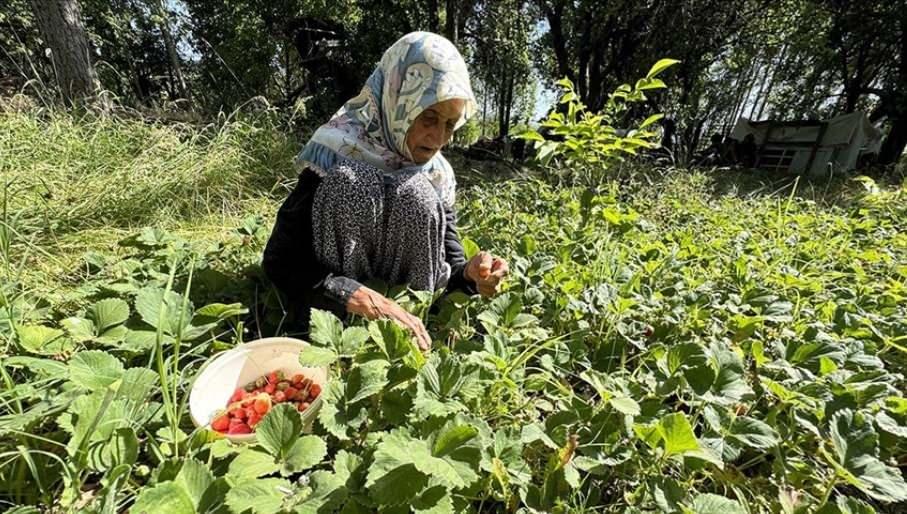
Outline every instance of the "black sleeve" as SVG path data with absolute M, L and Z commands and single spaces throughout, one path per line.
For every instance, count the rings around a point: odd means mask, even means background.
M 451 277 L 448 283 L 446 290 L 448 292 L 459 290 L 469 294 L 477 294 L 477 290 L 474 282 L 466 278 L 464 274 L 467 262 L 462 244 L 459 238 L 456 225 L 457 221 L 456 211 L 454 207 L 445 208 L 446 225 L 445 240 L 445 259 L 451 267 Z
M 331 311 L 341 316 L 345 314 L 348 297 L 362 285 L 349 277 L 336 276 L 316 258 L 313 246 L 312 213 L 315 191 L 322 180 L 316 173 L 306 170 L 300 174 L 297 185 L 278 211 L 274 227 L 264 251 L 262 266 L 265 274 L 278 290 L 285 294 L 292 303 L 304 308 L 303 317 L 307 318 L 308 309 L 312 307 Z

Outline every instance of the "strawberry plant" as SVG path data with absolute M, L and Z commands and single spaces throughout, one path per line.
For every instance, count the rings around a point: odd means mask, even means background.
M 323 402 L 309 433 L 299 413 L 305 378 L 273 376 L 238 392 L 235 418 L 256 434 L 255 444 L 234 444 L 190 419 L 186 406 L 193 381 L 205 360 L 242 342 L 273 334 L 289 335 L 282 308 L 257 271 L 266 223 L 253 216 L 214 243 L 159 228 L 142 229 L 106 249 L 87 252 L 56 288 L 31 286 L 16 262 L 33 263 L 26 231 L 3 231 L 0 294 L 0 505 L 11 512 L 325 513 L 582 512 L 693 513 L 898 513 L 907 506 L 907 381 L 907 246 L 905 189 L 865 181 L 838 183 L 833 199 L 816 189 L 745 195 L 739 189 L 748 177 L 694 173 L 665 176 L 655 188 L 645 182 L 570 188 L 527 176 L 463 191 L 460 210 L 466 249 L 492 248 L 512 262 L 504 292 L 489 300 L 457 293 L 433 301 L 430 295 L 374 285 L 423 318 L 435 344 L 427 354 L 394 322 L 345 319 L 315 309 L 300 364 L 328 367 L 332 376 L 322 391 L 307 391 Z M 766 182 L 751 191 L 780 189 Z

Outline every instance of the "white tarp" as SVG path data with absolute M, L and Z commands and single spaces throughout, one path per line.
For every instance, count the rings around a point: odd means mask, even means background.
M 826 126 L 815 152 L 809 171 L 812 174 L 826 174 L 830 165 L 836 171 L 849 171 L 855 169 L 861 155 L 869 153 L 878 153 L 881 147 L 882 133 L 872 125 L 864 112 L 854 112 L 823 121 Z M 764 147 L 766 151 L 784 152 L 790 162 L 787 169 L 792 172 L 805 172 L 813 152 L 813 147 L 821 132 L 821 126 L 815 122 L 803 122 L 803 126 L 793 123 L 773 126 L 772 122 L 756 122 L 740 117 L 730 134 L 733 139 L 741 142 L 749 134 L 753 134 L 757 146 Z M 766 136 L 769 136 L 769 141 L 765 143 Z

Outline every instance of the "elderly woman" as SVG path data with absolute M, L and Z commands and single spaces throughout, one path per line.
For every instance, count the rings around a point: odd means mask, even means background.
M 439 151 L 476 108 L 465 63 L 457 50 L 445 37 L 419 31 L 405 36 L 388 49 L 358 96 L 348 101 L 329 122 L 318 129 L 296 159 L 301 171 L 297 185 L 280 209 L 263 257 L 263 269 L 271 281 L 287 296 L 300 321 L 306 325 L 310 308 L 328 309 L 338 314 L 353 313 L 370 319 L 391 318 L 413 332 L 421 348 L 429 349 L 431 342 L 422 322 L 390 299 L 360 283 L 372 278 L 425 291 L 456 290 L 493 296 L 509 269 L 505 261 L 482 251 L 467 262 L 456 230 L 455 179 L 450 165 Z

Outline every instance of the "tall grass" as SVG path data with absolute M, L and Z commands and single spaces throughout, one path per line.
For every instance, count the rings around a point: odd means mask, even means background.
M 42 231 L 44 236 L 56 236 L 87 229 L 132 227 L 213 215 L 230 215 L 243 211 L 245 202 L 265 196 L 282 197 L 286 191 L 278 185 L 293 177 L 292 158 L 298 150 L 298 142 L 267 112 L 252 119 L 232 116 L 204 126 L 111 116 L 32 110 L 0 110 L 0 174 L 3 182 L 13 186 L 9 209 L 29 221 L 27 225 Z

